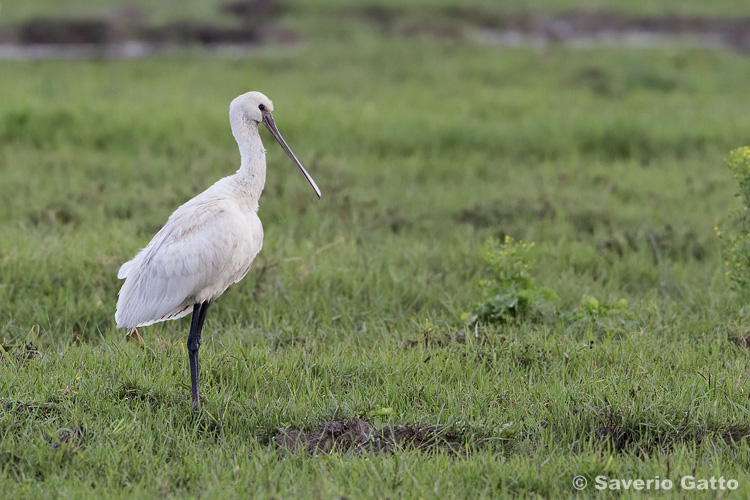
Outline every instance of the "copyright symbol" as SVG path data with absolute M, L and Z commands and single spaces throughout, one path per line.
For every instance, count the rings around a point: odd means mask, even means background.
M 582 490 L 586 488 L 587 484 L 587 480 L 584 476 L 580 475 L 574 477 L 572 482 L 575 489 L 580 490 Z

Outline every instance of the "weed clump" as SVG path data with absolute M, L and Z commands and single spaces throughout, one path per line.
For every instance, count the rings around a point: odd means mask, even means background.
M 739 190 L 736 196 L 740 202 L 740 206 L 732 209 L 730 213 L 730 220 L 726 227 L 726 231 L 722 232 L 718 226 L 713 227 L 722 243 L 722 254 L 724 258 L 725 274 L 729 279 L 735 289 L 744 295 L 750 294 L 750 145 L 730 151 L 727 165 L 737 181 Z
M 535 246 L 533 242 L 528 244 L 521 240 L 517 241 L 507 235 L 502 243 L 492 237 L 487 243 L 486 258 L 493 278 L 479 281 L 479 285 L 483 299 L 473 305 L 472 309 L 464 314 L 464 319 L 471 323 L 501 323 L 528 318 L 554 307 L 553 301 L 558 297 L 552 290 L 536 285 L 531 276 L 531 252 Z
M 620 299 L 613 303 L 602 302 L 595 297 L 584 293 L 581 299 L 579 305 L 575 308 L 567 315 L 569 319 L 574 321 L 585 318 L 596 318 L 619 315 L 629 309 L 629 302 L 625 299 Z
M 492 274 L 492 279 L 480 280 L 478 283 L 483 299 L 473 305 L 470 311 L 464 313 L 461 318 L 470 324 L 485 323 L 506 323 L 512 320 L 556 318 L 568 322 L 590 319 L 600 323 L 607 320 L 623 321 L 629 317 L 630 306 L 627 300 L 620 299 L 612 303 L 601 301 L 592 295 L 584 294 L 576 307 L 571 310 L 559 310 L 556 303 L 560 300 L 553 290 L 536 284 L 531 276 L 532 260 L 531 254 L 535 246 L 533 242 L 528 244 L 507 235 L 501 244 L 495 239 L 491 239 L 487 242 L 486 259 Z

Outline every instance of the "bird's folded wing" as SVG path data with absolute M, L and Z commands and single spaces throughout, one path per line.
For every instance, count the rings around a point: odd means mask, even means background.
M 115 316 L 118 327 L 131 328 L 169 319 L 174 319 L 188 314 L 192 308 L 196 294 L 210 286 L 223 287 L 216 295 L 224 291 L 233 280 L 224 284 L 223 275 L 231 271 L 232 258 L 240 241 L 227 209 L 216 204 L 210 205 L 206 204 L 175 212 L 167 223 L 144 249 L 131 261 L 123 265 L 118 276 L 125 276 L 126 280 L 120 292 Z

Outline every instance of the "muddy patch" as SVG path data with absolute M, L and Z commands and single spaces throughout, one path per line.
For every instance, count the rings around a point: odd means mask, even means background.
M 461 38 L 489 45 L 508 46 L 561 44 L 575 46 L 617 46 L 650 47 L 684 45 L 715 49 L 729 49 L 750 54 L 750 17 L 730 18 L 673 15 L 651 16 L 628 15 L 603 11 L 581 10 L 548 15 L 528 13 L 512 14 L 472 7 L 451 7 L 423 11 L 379 7 L 349 10 L 349 14 L 369 21 L 383 33 L 408 36 L 429 34 L 441 38 Z
M 5 400 L 1 402 L 3 411 L 25 417 L 30 416 L 37 416 L 43 418 L 50 418 L 56 411 L 56 405 L 54 401 L 45 403 L 31 402 L 24 402 L 8 400 Z
M 95 58 L 148 57 L 180 46 L 202 46 L 208 48 L 223 46 L 242 48 L 268 43 L 285 43 L 297 41 L 299 37 L 296 33 L 284 27 L 275 20 L 279 11 L 278 2 L 274 0 L 247 0 L 221 4 L 219 10 L 227 17 L 231 16 L 235 22 L 212 23 L 179 19 L 158 25 L 149 23 L 143 10 L 135 5 L 119 7 L 100 17 L 72 18 L 62 18 L 43 16 L 29 19 L 13 26 L 6 26 L 0 32 L 0 59 Z
M 654 425 L 635 420 L 627 410 L 608 407 L 590 407 L 585 409 L 577 408 L 572 409 L 572 415 L 580 414 L 590 422 L 590 435 L 583 438 L 591 438 L 616 452 L 635 454 L 645 458 L 657 453 L 668 453 L 681 444 L 691 444 L 700 445 L 707 442 L 721 443 L 732 446 L 738 445 L 744 442 L 750 443 L 750 423 L 725 423 L 697 422 L 692 419 L 690 411 L 676 412 L 667 418 L 673 422 L 660 431 Z
M 43 356 L 42 352 L 39 347 L 30 342 L 24 342 L 19 344 L 0 345 L 0 350 L 2 354 L 0 358 L 6 361 L 12 360 L 19 364 L 25 364 L 34 360 L 41 359 Z
M 53 449 L 63 448 L 67 446 L 76 448 L 80 448 L 81 442 L 84 436 L 83 430 L 77 427 L 73 428 L 68 428 L 60 429 L 50 443 Z
M 22 401 L 7 399 L 0 399 L 0 413 L 4 414 L 21 422 L 31 419 L 48 420 L 58 417 L 65 413 L 63 405 L 75 403 L 76 398 L 76 394 L 71 392 L 66 389 L 62 395 L 51 396 L 46 402 L 32 401 Z
M 671 15 L 653 16 L 631 15 L 602 11 L 579 10 L 555 14 L 526 13 L 510 14 L 497 9 L 484 9 L 471 7 L 413 8 L 371 6 L 345 7 L 328 11 L 325 23 L 368 23 L 383 35 L 440 39 L 504 47 L 560 45 L 575 47 L 605 46 L 640 47 L 695 47 L 713 49 L 727 49 L 750 54 L 750 17 L 725 18 Z M 75 19 L 61 19 L 41 16 L 0 30 L 0 59 L 93 58 L 150 57 L 170 48 L 196 45 L 212 48 L 224 46 L 240 49 L 268 43 L 287 43 L 299 40 L 301 36 L 277 22 L 280 13 L 290 14 L 294 7 L 275 0 L 242 0 L 222 4 L 219 8 L 225 18 L 232 17 L 235 23 L 210 23 L 177 19 L 158 26 L 150 25 L 142 9 L 132 5 L 115 8 L 106 16 Z M 593 84 L 604 93 L 609 91 L 595 74 Z
M 17 29 L 17 40 L 22 44 L 102 44 L 108 42 L 113 35 L 112 25 L 105 20 L 95 19 L 81 19 L 67 20 L 44 18 L 37 18 L 20 24 Z
M 464 331 L 452 332 L 437 332 L 430 329 L 420 332 L 420 339 L 409 340 L 404 343 L 404 348 L 411 349 L 419 347 L 420 345 L 426 348 L 431 347 L 447 347 L 453 344 L 461 345 L 466 344 L 466 335 Z
M 423 331 L 419 334 L 419 338 L 405 341 L 403 345 L 403 349 L 413 349 L 422 346 L 426 348 L 432 347 L 445 348 L 454 345 L 465 345 L 467 342 L 467 333 L 464 331 L 457 331 L 453 332 L 447 331 L 436 331 L 432 329 L 428 329 Z M 474 332 L 468 334 L 474 338 L 469 337 L 469 343 L 475 343 L 477 346 L 496 347 L 507 340 L 504 336 L 491 336 L 485 332 Z
M 391 425 L 375 430 L 367 421 L 356 418 L 325 422 L 321 428 L 310 432 L 291 429 L 287 429 L 272 438 L 281 454 L 292 453 L 305 453 L 309 455 L 341 453 L 351 453 L 358 455 L 369 453 L 392 454 L 400 450 L 414 450 L 422 452 L 439 452 L 461 457 L 468 456 L 468 450 L 461 442 L 460 436 L 449 428 L 441 425 L 431 424 L 421 424 L 416 426 L 404 425 Z
M 272 438 L 280 449 L 297 453 L 303 451 L 311 455 L 322 453 L 327 454 L 335 452 L 346 452 L 360 447 L 366 443 L 372 438 L 374 431 L 368 423 L 358 418 L 325 422 L 320 429 L 309 432 L 291 429 L 287 429 Z
M 151 388 L 147 388 L 131 381 L 126 381 L 121 384 L 119 388 L 115 392 L 116 399 L 145 403 L 152 406 L 160 406 L 173 403 L 165 395 L 158 392 Z
M 433 424 L 422 424 L 414 427 L 407 425 L 387 426 L 377 431 L 371 440 L 358 449 L 360 453 L 364 451 L 378 453 L 393 453 L 399 449 L 413 449 L 423 452 L 439 452 L 461 457 L 467 457 L 468 449 L 462 444 L 458 433 L 444 426 Z
M 730 49 L 750 54 L 750 18 L 715 18 L 672 15 L 658 16 L 630 16 L 605 12 L 577 11 L 553 16 L 522 16 L 501 18 L 493 25 L 486 26 L 476 33 L 481 43 L 500 45 L 538 44 L 599 45 L 612 45 L 642 47 L 689 45 L 715 49 Z

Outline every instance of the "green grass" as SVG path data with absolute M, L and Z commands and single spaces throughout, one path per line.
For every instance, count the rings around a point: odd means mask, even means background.
M 9 498 L 67 497 L 488 498 L 508 494 L 554 498 L 596 496 L 596 490 L 574 491 L 572 477 L 665 478 L 725 476 L 740 481 L 739 499 L 750 491 L 747 312 L 726 283 L 715 225 L 725 219 L 736 186 L 722 159 L 732 148 L 750 143 L 750 118 L 746 106 L 750 59 L 715 51 L 595 49 L 504 50 L 426 39 L 377 38 L 371 31 L 344 29 L 346 40 L 315 39 L 291 49 L 262 49 L 242 59 L 185 54 L 151 60 L 100 62 L 5 62 L 0 117 L 0 363 L 0 488 Z M 113 328 L 118 266 L 144 245 L 177 206 L 239 165 L 227 118 L 229 100 L 250 89 L 265 91 L 276 103 L 275 117 L 283 135 L 324 191 L 320 201 L 268 135 L 269 176 L 260 209 L 267 240 L 251 274 L 215 302 L 208 317 L 201 352 L 203 413 L 190 412 L 186 342 L 188 319 L 143 328 L 144 349 Z M 601 318 L 564 314 L 471 330 L 459 318 L 481 297 L 475 282 L 488 275 L 482 256 L 485 240 L 506 235 L 535 243 L 534 283 L 556 291 L 559 311 L 570 313 L 585 293 L 611 304 L 624 297 L 631 307 L 623 317 Z M 280 454 L 270 438 L 286 427 L 314 430 L 327 421 L 358 416 L 375 425 L 439 423 L 457 432 L 468 458 L 411 450 L 371 456 Z M 372 416 L 375 408 L 393 408 L 386 416 Z M 672 495 L 692 496 L 675 486 Z

